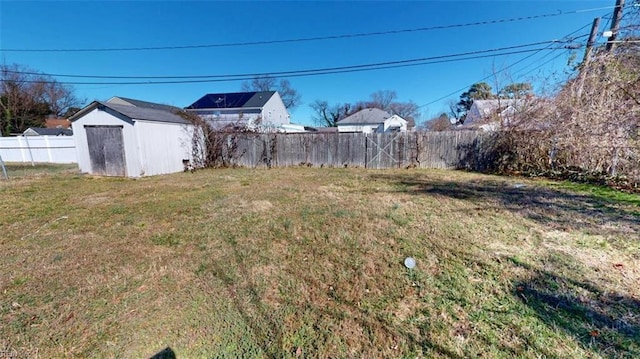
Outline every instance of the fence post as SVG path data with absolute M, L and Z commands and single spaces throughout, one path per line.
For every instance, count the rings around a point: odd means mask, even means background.
M 48 159 L 51 164 L 53 161 L 52 152 L 51 154 L 51 149 L 49 141 L 49 136 L 43 136 L 45 141 L 46 151 L 47 149 Z
M 35 165 L 33 157 L 33 154 L 28 140 L 28 136 L 24 136 L 23 134 L 22 138 L 23 136 L 26 142 L 27 146 L 27 147 L 30 157 L 32 167 L 36 166 Z
M 5 165 L 1 155 L 0 156 L 0 165 L 2 168 L 4 180 L 8 180 L 8 177 Z
M 369 161 L 368 154 L 368 145 L 369 141 L 368 134 L 365 134 L 364 136 L 365 138 L 364 143 L 365 141 L 364 152 L 365 150 L 364 163 L 364 167 L 365 169 L 368 168 L 369 163 L 367 162 Z

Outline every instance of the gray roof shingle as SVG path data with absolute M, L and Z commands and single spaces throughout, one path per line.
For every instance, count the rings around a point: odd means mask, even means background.
M 99 107 L 108 108 L 126 117 L 131 120 L 142 120 L 158 122 L 188 124 L 189 122 L 177 114 L 181 109 L 166 105 L 155 104 L 148 102 L 141 101 L 138 103 L 145 107 L 139 107 L 132 104 L 128 105 L 98 101 L 94 101 L 68 119 L 71 121 L 75 121 L 94 109 Z M 151 105 L 157 105 L 155 108 Z
M 185 124 L 189 122 L 172 111 L 168 111 L 164 109 L 159 109 L 147 107 L 140 107 L 124 105 L 120 105 L 104 102 L 96 102 L 134 120 L 143 120 L 160 122 L 177 123 Z
M 112 104 L 118 105 L 124 102 L 128 103 L 136 107 L 163 110 L 171 112 L 175 112 L 181 110 L 179 107 L 172 106 L 168 105 L 155 103 L 139 100 L 118 96 L 116 96 L 106 102 Z
M 378 108 L 366 108 L 351 115 L 337 122 L 338 125 L 348 125 L 353 124 L 357 125 L 364 124 L 378 124 L 383 123 L 392 115 Z

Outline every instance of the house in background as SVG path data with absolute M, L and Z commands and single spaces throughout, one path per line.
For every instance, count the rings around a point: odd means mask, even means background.
M 288 123 L 290 124 L 284 124 L 280 125 L 277 129 L 278 132 L 285 133 L 300 133 L 317 132 L 317 129 L 311 126 L 304 125 L 300 124 Z
M 278 92 L 276 91 L 262 91 L 259 92 L 219 93 L 205 95 L 189 106 L 185 108 L 186 111 L 195 113 L 208 121 L 217 128 L 241 124 L 258 131 L 276 129 L 286 125 L 290 124 L 290 116 Z
M 355 113 L 337 122 L 338 132 L 345 132 L 378 133 L 399 132 L 406 132 L 408 121 L 396 115 L 392 115 L 387 112 L 377 108 L 366 108 Z
M 47 128 L 31 127 L 26 130 L 23 133 L 24 136 L 72 136 L 74 132 L 70 129 L 62 128 Z
M 71 117 L 76 147 L 78 164 L 81 172 L 98 175 L 136 177 L 163 174 L 183 171 L 186 163 L 192 159 L 193 126 L 177 114 L 175 107 L 119 97 L 115 97 L 106 102 L 94 101 Z
M 463 127 L 468 128 L 476 128 L 488 131 L 496 130 L 502 125 L 506 124 L 526 106 L 524 99 L 493 99 L 491 100 L 474 100 L 469 110 L 464 121 Z
M 68 119 L 64 118 L 60 118 L 50 117 L 45 119 L 45 127 L 48 128 L 58 128 L 67 129 L 71 128 L 71 123 Z

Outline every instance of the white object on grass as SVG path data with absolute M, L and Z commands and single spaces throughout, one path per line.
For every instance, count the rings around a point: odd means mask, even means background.
M 406 259 L 405 257 L 404 263 L 405 267 L 406 267 L 409 269 L 413 269 L 416 265 L 416 260 L 412 257 L 407 257 Z

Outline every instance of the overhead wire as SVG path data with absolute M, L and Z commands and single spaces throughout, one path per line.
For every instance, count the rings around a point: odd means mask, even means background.
M 467 90 L 471 84 L 470 85 L 460 88 L 449 93 L 443 96 L 417 107 L 420 108 L 428 106 L 443 100 L 453 95 L 458 94 L 462 91 Z M 500 73 L 510 69 L 510 68 L 531 58 L 548 48 L 544 48 L 532 54 L 528 55 L 521 59 L 505 67 L 496 73 Z M 567 41 L 572 41 L 576 39 L 584 37 L 589 35 L 583 35 L 576 37 L 570 37 L 573 35 L 591 25 L 591 21 L 583 26 L 562 37 L 561 39 L 567 39 Z M 493 73 L 478 80 L 473 83 L 477 83 L 485 81 L 496 75 L 497 74 Z M 527 67 L 531 65 L 531 63 L 523 68 L 517 71 L 518 72 Z M 542 57 L 543 58 L 547 56 L 552 52 L 549 52 Z M 562 55 L 564 52 L 559 55 L 553 58 L 553 60 Z M 541 66 L 539 66 L 533 69 L 535 70 Z M 551 61 L 543 63 L 546 64 Z
M 206 82 L 233 81 L 243 80 L 263 76 L 288 77 L 297 77 L 308 75 L 328 74 L 382 69 L 420 65 L 450 61 L 455 61 L 494 56 L 502 56 L 511 54 L 545 50 L 541 48 L 506 52 L 503 51 L 521 49 L 546 44 L 550 46 L 556 44 L 566 44 L 574 39 L 566 41 L 552 40 L 490 49 L 412 59 L 335 67 L 262 73 L 231 74 L 223 75 L 199 75 L 177 76 L 116 76 L 94 75 L 61 74 L 8 70 L 6 72 L 21 74 L 40 75 L 56 77 L 96 79 L 109 79 L 168 80 L 172 81 L 140 81 L 118 82 L 80 82 L 64 81 L 58 83 L 71 84 L 147 84 L 187 83 Z M 480 55 L 490 53 L 490 55 Z
M 346 34 L 298 38 L 275 40 L 254 41 L 226 43 L 170 46 L 140 47 L 100 48 L 77 48 L 39 49 L 17 48 L 0 48 L 0 51 L 9 52 L 113 52 L 136 51 L 175 50 L 209 48 L 251 46 L 302 42 L 366 37 L 415 32 L 420 32 L 486 25 L 528 20 L 561 16 L 614 8 L 617 6 L 607 6 L 603 7 L 576 10 L 570 11 L 561 11 L 546 14 L 525 16 L 503 19 L 489 20 L 457 24 L 431 26 L 425 27 L 406 29 Z
M 324 70 L 320 69 L 316 70 L 307 70 L 296 73 L 292 72 L 288 72 L 286 78 L 312 76 L 344 73 L 348 73 L 368 71 L 388 69 L 451 62 L 499 56 L 503 56 L 545 50 L 545 48 L 535 48 L 501 53 L 480 55 L 458 58 L 453 58 L 438 60 L 425 60 L 420 62 L 410 63 L 401 63 L 371 67 L 373 64 L 352 67 L 348 68 Z M 256 77 L 273 75 L 273 73 L 257 73 L 259 74 L 236 75 L 232 78 L 206 78 L 182 80 L 154 81 L 107 82 L 85 82 L 63 81 L 55 81 L 27 80 L 22 82 L 29 83 L 57 83 L 67 85 L 143 85 L 166 84 L 202 83 L 225 82 L 250 80 Z
M 570 52 L 572 50 L 568 49 L 564 49 L 566 50 L 562 52 L 548 60 L 542 63 L 530 70 L 524 73 L 516 78 L 520 79 L 529 74 L 543 67 L 549 63 L 555 60 L 561 56 L 566 54 Z
M 568 49 L 568 50 L 552 58 L 552 60 L 539 63 L 548 56 L 552 54 L 552 52 L 547 52 L 541 57 L 535 60 L 537 61 L 529 64 L 518 69 L 513 72 L 514 75 L 525 70 L 527 68 L 533 65 L 539 65 L 532 69 L 533 70 L 528 71 L 524 74 L 518 76 L 519 79 L 526 75 L 540 68 L 561 56 L 566 53 L 574 49 Z M 580 31 L 592 25 L 591 21 L 580 28 L 564 36 L 562 39 L 570 38 L 573 40 L 584 37 L 588 37 L 587 33 L 578 37 L 570 37 Z
M 495 76 L 499 73 L 503 72 L 520 63 L 538 54 L 547 48 L 543 48 L 538 51 L 523 58 L 511 64 L 496 72 L 486 76 L 474 82 L 474 83 L 478 83 L 483 82 Z M 439 98 L 424 104 L 417 107 L 422 108 L 428 106 L 445 99 L 451 96 L 458 94 L 463 91 L 468 89 L 471 85 L 466 86 L 462 87 L 451 92 Z

